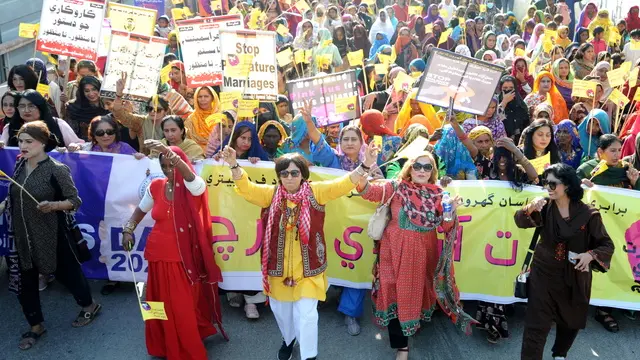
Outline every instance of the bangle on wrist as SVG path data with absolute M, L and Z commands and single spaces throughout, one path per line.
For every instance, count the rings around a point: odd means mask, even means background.
M 232 170 L 233 170 L 240 167 L 240 165 L 241 164 L 237 163 L 235 165 L 228 167 Z
M 133 220 L 129 220 L 124 226 L 122 232 L 123 234 L 127 233 L 129 234 L 133 234 L 133 232 L 137 226 L 138 224 L 137 222 Z
M 462 134 L 464 135 L 459 135 L 458 138 L 460 141 L 464 141 L 468 139 L 468 135 L 466 134 Z
M 360 166 L 361 166 L 363 170 L 368 171 L 370 170 L 370 166 L 367 166 L 363 163 L 361 163 Z

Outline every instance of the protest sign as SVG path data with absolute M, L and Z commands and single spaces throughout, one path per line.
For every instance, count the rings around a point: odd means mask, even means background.
M 127 80 L 123 96 L 124 100 L 141 101 L 146 101 L 157 92 L 157 88 L 164 57 L 165 50 L 168 43 L 167 39 L 118 31 L 113 30 L 111 37 L 109 55 L 107 61 L 105 75 L 100 92 L 102 97 L 115 98 L 116 84 L 122 73 L 127 73 Z
M 349 70 L 343 72 L 310 78 L 300 79 L 287 82 L 287 88 L 294 112 L 297 113 L 304 105 L 305 101 L 311 101 L 313 107 L 312 114 L 316 119 L 318 128 L 354 119 L 359 118 L 361 109 L 357 100 L 354 105 L 348 100 L 341 102 L 337 99 L 347 98 L 351 99 L 358 96 L 358 88 L 356 74 L 355 70 Z M 342 104 L 339 109 L 336 103 Z M 345 102 L 349 102 L 345 106 Z
M 411 76 L 403 72 L 399 72 L 395 79 L 394 78 L 393 84 L 394 92 L 399 93 L 397 92 L 403 91 L 408 94 L 412 88 L 415 81 L 415 79 Z
M 238 90 L 233 92 L 220 92 L 219 96 L 220 104 L 220 111 L 230 110 L 234 110 L 238 108 L 240 99 L 242 99 L 242 94 Z
M 421 16 L 423 8 L 422 6 L 409 6 L 409 11 L 408 9 L 409 15 L 414 15 Z
M 165 14 L 165 0 L 135 0 L 134 3 L 135 6 L 150 9 L 156 10 L 157 15 L 158 17 Z
M 348 52 L 347 55 L 348 60 L 350 66 L 363 66 L 364 53 L 362 49 L 360 49 L 360 50 L 352 52 Z
M 221 28 L 232 29 L 243 29 L 242 19 L 240 15 L 227 15 L 218 17 L 196 18 L 177 22 L 177 28 L 179 32 L 179 40 L 186 70 L 187 86 L 194 88 L 204 86 L 217 86 L 222 84 L 223 75 L 222 70 L 221 43 L 219 37 L 219 31 Z
M 638 81 L 638 77 L 640 76 L 640 66 L 636 66 L 630 73 L 629 78 L 629 87 L 632 88 L 636 86 Z
M 124 31 L 144 35 L 153 36 L 157 17 L 157 11 L 153 9 L 132 6 L 110 2 L 108 8 L 107 18 L 109 18 L 112 30 Z
M 79 59 L 97 60 L 97 53 L 100 40 L 100 33 L 104 16 L 105 0 L 78 0 L 74 1 L 56 0 L 44 0 L 43 2 L 38 37 L 36 41 L 36 50 L 53 54 L 70 56 Z
M 628 71 L 621 67 L 618 68 L 613 70 L 608 71 L 607 74 L 608 81 L 610 86 L 612 87 L 616 87 L 624 85 L 625 81 L 625 75 L 627 75 Z
M 626 96 L 618 89 L 614 88 L 609 95 L 608 100 L 612 102 L 617 106 L 621 108 L 625 107 L 630 101 L 627 96 Z
M 130 254 L 131 266 L 121 243 L 122 224 L 127 221 L 153 179 L 164 176 L 157 160 L 136 160 L 133 156 L 104 153 L 53 153 L 49 156 L 69 166 L 72 177 L 84 204 L 76 213 L 78 224 L 93 256 L 82 268 L 88 278 L 131 282 L 134 272 L 137 281 L 146 281 L 148 263 L 143 256 L 147 239 L 154 221 L 148 216 L 143 219 L 134 232 L 136 243 Z M 528 186 L 516 193 L 506 181 L 454 181 L 446 187 L 452 196 L 460 195 L 464 201 L 458 208 L 458 236 L 454 248 L 456 282 L 460 289 L 462 299 L 506 303 L 520 301 L 513 297 L 513 280 L 520 271 L 532 237 L 533 229 L 519 229 L 513 221 L 513 214 L 536 196 L 543 196 L 547 193 L 540 187 Z M 244 200 L 236 193 L 229 168 L 212 159 L 196 164 L 196 171 L 207 183 L 215 256 L 224 280 L 219 286 L 226 290 L 261 290 L 260 255 L 261 235 L 260 208 Z M 633 251 L 640 246 L 640 208 L 634 205 L 640 200 L 640 192 L 611 187 L 596 186 L 585 191 L 584 201 L 598 210 L 615 247 L 610 269 L 606 274 L 594 273 L 591 304 L 639 310 L 640 260 Z M 377 206 L 354 194 L 328 202 L 325 209 L 325 232 L 327 260 L 327 276 L 330 284 L 364 289 L 371 288 L 371 270 L 375 257 L 372 240 L 366 235 L 367 223 Z M 263 161 L 253 165 L 247 161 L 239 160 L 252 182 L 277 185 L 273 162 Z M 5 211 L 0 222 L 0 231 L 7 235 L 0 243 L 0 256 L 15 254 L 13 234 L 7 232 L 10 212 Z M 310 179 L 314 182 L 342 177 L 347 172 L 312 166 Z M 18 149 L 6 148 L 0 154 L 0 168 L 12 176 Z M 6 197 L 7 187 L 0 187 L 0 197 Z M 438 238 L 443 239 L 442 231 L 437 231 Z
M 589 98 L 593 98 L 595 95 L 597 84 L 597 82 L 574 79 L 572 92 L 571 96 L 574 97 Z
M 291 49 L 292 48 L 288 48 L 276 54 L 277 62 L 280 67 L 285 67 L 291 63 L 292 63 L 293 59 L 293 53 Z
M 251 99 L 269 101 L 276 101 L 278 93 L 278 82 L 277 63 L 275 54 L 276 42 L 275 32 L 220 29 L 220 42 L 226 46 L 221 47 L 222 53 L 222 60 L 223 78 L 222 91 L 240 91 L 245 99 Z M 252 57 L 249 73 L 241 77 L 234 69 L 242 65 L 241 61 L 243 57 Z
M 439 49 L 433 49 L 419 87 L 416 100 L 421 102 L 447 108 L 451 97 L 455 99 L 454 110 L 479 115 L 485 114 L 504 69 L 499 66 Z
M 39 28 L 39 24 L 21 23 L 19 25 L 19 37 L 26 38 L 36 38 L 38 34 Z
M 547 152 L 546 154 L 537 158 L 529 160 L 531 164 L 535 169 L 538 175 L 539 175 L 543 174 L 544 170 L 550 165 L 550 152 Z
M 36 86 L 36 91 L 41 94 L 44 98 L 48 98 L 49 96 L 49 85 L 38 83 L 37 88 Z

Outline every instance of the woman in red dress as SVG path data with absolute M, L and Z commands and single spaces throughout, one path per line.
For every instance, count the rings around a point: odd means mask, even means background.
M 193 167 L 184 152 L 178 147 L 167 147 L 155 140 L 146 140 L 145 147 L 160 152 L 160 164 L 166 178 L 153 179 L 143 198 L 123 230 L 123 247 L 130 252 L 135 242 L 133 236 L 134 229 L 150 210 L 155 223 L 146 243 L 145 257 L 149 262 L 146 301 L 164 302 L 168 320 L 148 320 L 145 324 L 146 343 L 148 352 L 152 356 L 183 360 L 199 359 L 206 360 L 207 354 L 202 340 L 217 333 L 216 323 L 223 335 L 227 339 L 221 324 L 221 315 L 217 283 L 223 280 L 213 255 L 206 186 L 204 180 L 195 174 Z

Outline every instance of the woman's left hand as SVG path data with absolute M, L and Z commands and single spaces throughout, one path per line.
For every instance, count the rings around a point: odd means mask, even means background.
M 148 139 L 144 141 L 145 148 L 146 147 L 151 151 L 155 151 L 166 155 L 169 151 L 170 149 L 161 142 L 158 140 Z
M 251 164 L 255 164 L 259 162 L 260 160 L 260 158 L 258 157 L 249 157 L 248 159 Z
M 579 271 L 583 271 L 586 272 L 590 271 L 590 264 L 592 260 L 593 262 L 593 257 L 591 254 L 587 253 L 582 253 L 577 255 L 571 260 L 576 260 L 577 262 L 575 269 Z
M 374 165 L 376 164 L 378 155 L 380 148 L 376 146 L 374 142 L 372 140 L 372 142 L 368 144 L 367 148 L 365 151 L 363 163 L 365 166 L 370 168 Z
M 301 114 L 303 118 L 306 123 L 313 123 L 312 114 L 312 103 L 309 99 L 309 101 L 304 101 L 304 105 L 303 106 L 299 111 Z
M 58 206 L 57 207 L 57 202 L 42 201 L 37 205 L 37 209 L 43 212 L 44 213 L 49 213 L 57 210 Z
M 636 169 L 630 166 L 626 173 L 629 180 L 632 186 L 636 186 L 635 185 L 637 182 L 640 175 L 640 172 Z
M 462 204 L 462 198 L 458 195 L 457 195 L 453 198 L 452 203 L 452 207 L 453 211 L 456 211 L 459 205 Z
M 80 150 L 81 149 L 81 145 L 80 144 L 72 143 L 67 146 L 67 150 L 71 152 L 75 152 Z
M 518 149 L 514 142 L 511 138 L 507 137 L 503 137 L 496 140 L 496 147 L 503 147 L 509 151 L 513 153 L 518 151 Z
M 146 156 L 145 154 L 137 152 L 133 154 L 134 158 L 138 160 L 144 159 Z

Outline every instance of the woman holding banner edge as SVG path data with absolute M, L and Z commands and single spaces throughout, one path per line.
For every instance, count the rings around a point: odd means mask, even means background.
M 278 354 L 279 360 L 290 360 L 296 340 L 300 343 L 301 359 L 315 360 L 317 356 L 318 326 L 317 302 L 325 300 L 329 281 L 325 275 L 327 251 L 323 230 L 324 224 L 324 205 L 328 202 L 350 193 L 361 180 L 366 178 L 377 157 L 378 150 L 372 142 L 365 151 L 363 163 L 353 171 L 335 180 L 310 183 L 308 162 L 299 154 L 288 154 L 277 158 L 275 168 L 279 182 L 277 186 L 255 184 L 249 181 L 247 173 L 237 163 L 234 149 L 227 146 L 222 152 L 222 159 L 230 165 L 237 192 L 248 201 L 262 208 L 262 216 L 265 227 L 262 257 L 262 271 L 264 291 L 269 297 L 270 305 L 283 337 L 283 342 Z M 304 117 L 310 117 L 311 105 L 307 103 L 301 111 Z M 300 245 L 300 252 L 295 248 Z

